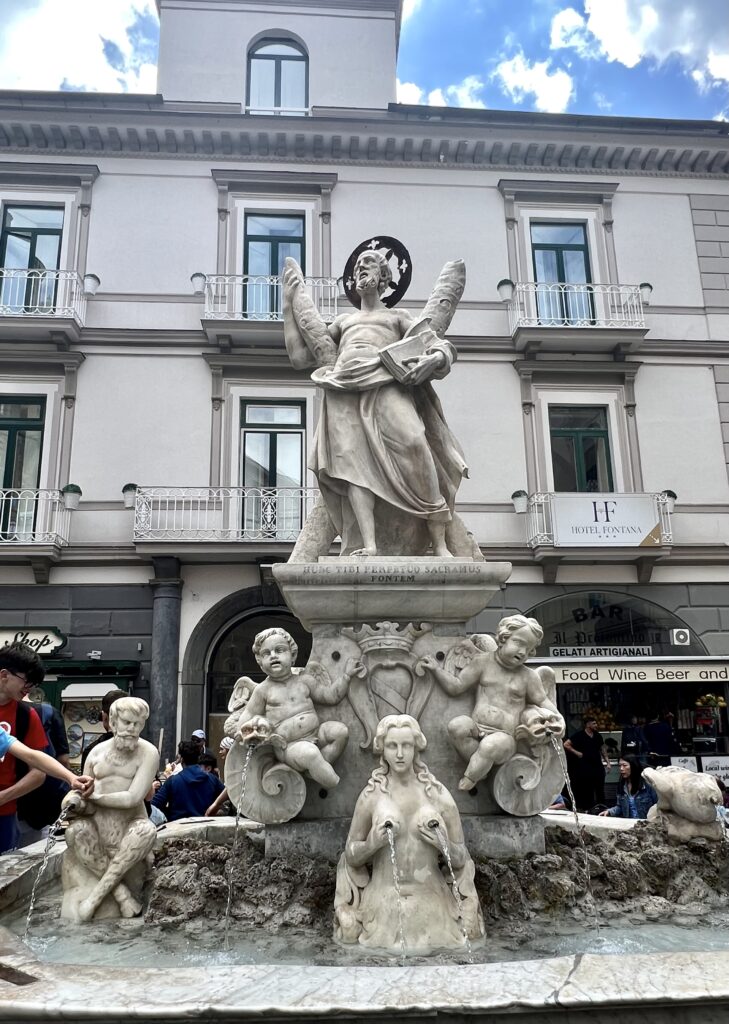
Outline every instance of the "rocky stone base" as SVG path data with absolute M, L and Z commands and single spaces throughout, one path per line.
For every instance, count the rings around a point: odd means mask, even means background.
M 476 857 L 476 884 L 489 936 L 507 933 L 516 944 L 545 929 L 594 921 L 595 915 L 606 920 L 624 915 L 627 921 L 672 921 L 681 924 L 729 906 L 729 843 L 695 839 L 681 845 L 671 843 L 659 826 L 639 822 L 634 829 L 602 838 L 586 834 L 592 897 L 588 888 L 583 852 L 576 835 L 561 829 L 547 828 L 546 851 L 507 861 Z M 233 921 L 277 932 L 287 928 L 311 928 L 320 936 L 331 936 L 335 873 L 333 864 L 287 848 L 284 855 L 266 856 L 261 839 L 240 835 L 233 872 Z M 167 926 L 201 918 L 218 921 L 226 914 L 231 833 L 221 846 L 191 837 L 170 839 L 156 855 L 156 867 L 150 889 L 146 922 Z

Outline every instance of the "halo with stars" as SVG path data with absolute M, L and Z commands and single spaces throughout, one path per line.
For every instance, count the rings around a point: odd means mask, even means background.
M 346 263 L 343 274 L 343 283 L 345 292 L 351 304 L 357 308 L 361 308 L 361 300 L 355 288 L 353 274 L 356 261 L 363 251 L 378 251 L 387 259 L 392 275 L 391 286 L 382 294 L 381 299 L 385 306 L 392 307 L 403 298 L 410 284 L 412 273 L 412 266 L 409 252 L 398 239 L 385 235 L 374 235 L 359 244 L 351 253 Z

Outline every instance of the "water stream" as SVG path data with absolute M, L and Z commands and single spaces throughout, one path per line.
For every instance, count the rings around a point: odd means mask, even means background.
M 68 814 L 68 809 L 64 808 L 56 821 L 50 826 L 41 864 L 34 881 L 31 894 L 23 936 L 24 941 L 28 940 L 32 916 L 40 883 L 49 861 L 51 851 L 60 838 L 60 829 L 66 821 Z
M 224 943 L 225 950 L 230 950 L 229 935 L 230 920 L 233 900 L 233 877 L 240 830 L 240 820 L 242 815 L 241 806 L 245 793 L 248 770 L 254 750 L 254 745 L 248 745 L 245 760 L 241 774 L 241 785 L 239 798 L 236 805 L 235 825 L 232 845 L 226 868 L 228 886 L 226 908 L 225 912 Z
M 464 941 L 468 963 L 473 965 L 473 952 L 462 911 L 462 900 L 453 868 L 450 852 L 448 838 L 436 819 L 428 823 L 430 828 L 434 830 L 445 859 L 450 875 L 452 890 L 457 909 L 458 919 Z
M 556 736 L 552 735 L 551 740 L 561 766 L 567 790 L 572 806 L 572 813 L 574 818 L 577 838 L 580 845 L 583 857 L 587 891 L 589 895 L 594 922 L 596 937 L 600 939 L 600 924 L 596 901 L 593 892 L 588 853 L 579 819 L 579 815 L 576 806 L 575 799 L 567 766 L 563 746 Z
M 398 925 L 401 954 L 401 963 L 404 964 L 406 955 L 405 946 L 402 901 L 399 872 L 396 857 L 395 840 L 393 828 L 391 822 L 385 822 L 385 826 L 390 850 L 390 857 L 392 865 L 394 886 L 396 894 L 398 921 Z

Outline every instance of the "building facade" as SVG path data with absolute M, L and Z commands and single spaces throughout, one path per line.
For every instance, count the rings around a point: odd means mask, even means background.
M 68 639 L 47 663 L 59 683 L 125 681 L 153 707 L 149 734 L 167 750 L 201 724 L 216 739 L 236 676 L 256 673 L 250 646 L 257 630 L 280 621 L 295 632 L 305 657 L 308 636 L 283 605 L 267 566 L 288 556 L 317 489 L 306 463 L 317 418 L 317 391 L 306 373 L 290 368 L 283 343 L 280 273 L 284 257 L 295 256 L 325 319 L 345 307 L 343 272 L 349 255 L 362 241 L 393 237 L 407 248 L 413 278 L 401 305 L 417 313 L 446 259 L 464 258 L 469 280 L 449 335 L 460 358 L 436 389 L 470 466 L 456 505 L 487 559 L 511 560 L 515 571 L 498 601 L 472 627 L 490 631 L 505 610 L 534 614 L 548 627 L 539 657 L 555 665 L 568 718 L 596 703 L 620 723 L 664 705 L 678 717 L 708 691 L 726 696 L 729 662 L 729 158 L 726 124 L 419 107 L 395 103 L 395 69 L 400 17 L 399 1 L 158 0 L 161 22 L 158 95 L 0 92 L 0 626 L 4 635 L 53 627 Z

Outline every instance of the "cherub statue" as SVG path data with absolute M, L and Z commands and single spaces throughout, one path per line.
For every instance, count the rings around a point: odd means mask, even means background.
M 285 261 L 283 277 L 284 338 L 291 363 L 297 369 L 316 367 L 311 379 L 322 388 L 321 412 L 309 466 L 317 476 L 327 515 L 324 527 L 320 507 L 312 517 L 308 532 L 306 527 L 291 559 L 308 546 L 309 557 L 325 554 L 337 533 L 342 539 L 341 555 L 367 556 L 432 554 L 447 558 L 455 554 L 482 557 L 454 510 L 456 492 L 467 469 L 462 450 L 447 425 L 431 381 L 447 376 L 456 357 L 456 350 L 444 337 L 466 283 L 463 261 L 447 263 L 417 325 L 407 311 L 388 308 L 381 300 L 393 277 L 385 255 L 370 248 L 357 257 L 353 274 L 354 286 L 361 301 L 361 309 L 352 308 L 327 325 L 308 296 L 300 267 L 292 258 Z M 407 336 L 415 338 L 412 356 L 403 357 L 399 374 L 383 362 L 383 351 Z M 314 535 L 315 519 L 319 533 L 312 547 L 308 535 Z
M 338 681 L 333 681 L 321 666 L 311 665 L 295 673 L 292 667 L 299 649 L 291 635 L 277 626 L 263 631 L 256 636 L 252 651 L 266 678 L 254 688 L 239 720 L 236 738 L 246 745 L 256 746 L 266 743 L 271 744 L 277 760 L 301 773 L 305 772 L 324 788 L 334 788 L 340 780 L 332 765 L 345 749 L 349 733 L 345 723 L 333 721 L 320 722 L 314 703 L 333 705 L 339 703 L 346 694 L 351 676 L 364 673 L 364 667 L 352 659 L 348 660 Z
M 470 790 L 496 766 L 504 765 L 517 754 L 520 740 L 524 748 L 518 753 L 532 755 L 537 750 L 541 758 L 542 750 L 553 760 L 548 748 L 552 736 L 559 738 L 564 734 L 565 722 L 548 693 L 541 673 L 524 665 L 543 637 L 543 630 L 536 620 L 522 615 L 511 615 L 501 620 L 497 629 L 495 650 L 478 651 L 474 644 L 471 660 L 461 657 L 462 669 L 458 675 L 441 668 L 433 656 L 427 656 L 419 663 L 432 672 L 436 680 L 448 694 L 455 696 L 477 687 L 474 709 L 471 716 L 459 716 L 448 722 L 448 732 L 453 745 L 468 763 L 459 785 L 460 790 Z M 529 781 L 521 783 L 524 789 L 534 788 L 539 780 L 542 765 L 535 762 Z

